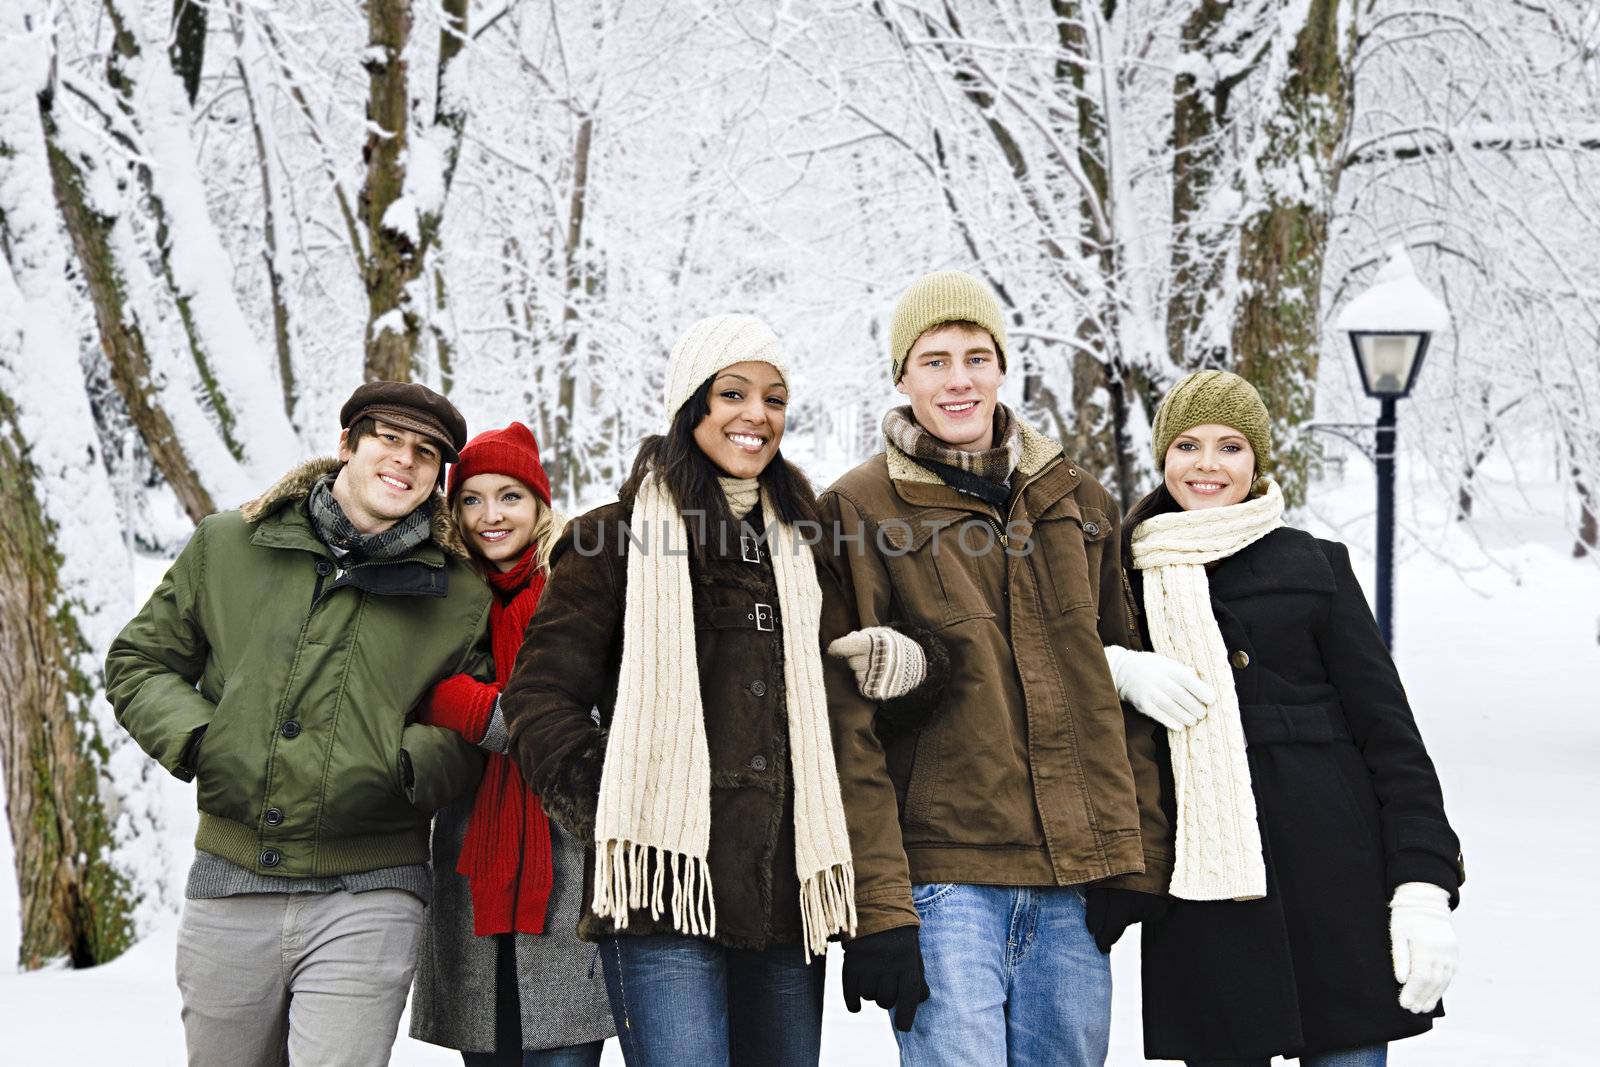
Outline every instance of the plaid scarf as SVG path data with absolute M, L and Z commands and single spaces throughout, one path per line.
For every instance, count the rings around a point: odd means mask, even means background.
M 314 528 L 320 539 L 332 549 L 351 553 L 361 560 L 383 560 L 399 558 L 426 541 L 431 534 L 431 518 L 434 502 L 429 499 L 383 532 L 370 535 L 363 534 L 349 520 L 330 491 L 338 472 L 331 472 L 324 476 L 312 487 L 307 502 L 308 512 Z
M 890 410 L 884 417 L 883 430 L 886 439 L 914 460 L 942 475 L 939 466 L 950 468 L 1004 487 L 1019 464 L 1023 450 L 1021 424 L 1005 405 L 997 405 L 994 420 L 994 447 L 980 452 L 967 452 L 952 447 L 934 436 L 914 421 L 911 407 L 907 405 Z M 951 485 L 959 490 L 972 492 L 959 485 Z

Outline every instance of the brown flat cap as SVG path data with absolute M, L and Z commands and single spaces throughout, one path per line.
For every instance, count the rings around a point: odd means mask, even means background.
M 408 382 L 375 381 L 363 384 L 353 392 L 340 411 L 341 428 L 347 429 L 360 419 L 369 416 L 429 437 L 439 444 L 445 461 L 455 463 L 467 440 L 466 424 L 462 415 L 447 398 L 420 384 Z

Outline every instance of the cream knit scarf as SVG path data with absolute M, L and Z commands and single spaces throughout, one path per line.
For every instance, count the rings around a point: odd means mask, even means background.
M 1263 478 L 1256 497 L 1232 506 L 1162 514 L 1142 522 L 1132 535 L 1133 567 L 1144 572 L 1143 595 L 1154 651 L 1193 667 L 1218 696 L 1206 717 L 1189 729 L 1168 731 L 1178 812 L 1175 867 L 1169 892 L 1174 897 L 1196 900 L 1256 899 L 1266 895 L 1265 871 L 1240 711 L 1226 648 L 1211 608 L 1206 564 L 1231 556 L 1283 524 L 1283 497 L 1275 482 Z
M 653 473 L 644 479 L 635 501 L 631 526 L 636 542 L 628 556 L 622 667 L 603 769 L 595 830 L 597 853 L 592 911 L 626 929 L 630 910 L 648 907 L 656 920 L 664 911 L 665 878 L 670 870 L 673 928 L 690 935 L 715 936 L 716 918 L 708 858 L 710 823 L 710 764 L 699 682 L 685 521 L 665 485 Z M 830 933 L 855 931 L 856 921 L 853 863 L 830 734 L 819 639 L 822 598 L 811 553 L 789 526 L 778 523 L 767 543 L 778 586 L 789 745 L 794 783 L 795 856 L 806 959 L 824 953 Z M 735 516 L 747 515 L 759 493 L 766 517 L 778 515 L 767 493 L 752 481 L 723 480 Z

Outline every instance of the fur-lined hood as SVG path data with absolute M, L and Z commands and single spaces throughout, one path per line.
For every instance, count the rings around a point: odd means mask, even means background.
M 247 523 L 256 524 L 288 503 L 305 499 L 315 484 L 325 475 L 339 471 L 343 465 L 334 457 L 319 457 L 304 462 L 291 470 L 258 497 L 242 506 L 239 510 Z M 430 539 L 448 554 L 469 561 L 469 552 L 454 519 L 453 512 L 442 493 L 436 492 L 429 498 L 433 506 L 430 522 Z

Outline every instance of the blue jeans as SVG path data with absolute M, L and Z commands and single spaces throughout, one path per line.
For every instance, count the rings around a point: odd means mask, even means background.
M 1361 1048 L 1309 1055 L 1299 1058 L 1300 1067 L 1386 1067 L 1386 1043 Z M 1187 1067 L 1269 1067 L 1270 1057 L 1217 1060 L 1187 1060 Z
M 584 1044 L 545 1050 L 513 1050 L 504 1052 L 484 1053 L 462 1052 L 465 1067 L 598 1067 L 601 1061 L 604 1041 L 598 1041 Z
M 1109 958 L 1099 951 L 1086 927 L 1084 898 L 1076 889 L 1055 887 L 1012 887 L 937 883 L 913 885 L 912 900 L 922 922 L 919 941 L 931 998 L 918 1009 L 912 1032 L 895 1031 L 902 1067 L 980 1067 L 1042 1065 L 1053 1067 L 1103 1067 L 1108 1052 L 1112 987 Z
M 815 1067 L 820 1058 L 825 962 L 821 957 L 806 965 L 800 947 L 757 951 L 725 948 L 703 939 L 677 935 L 623 936 L 608 938 L 600 950 L 611 1007 L 625 1061 L 632 1067 Z

